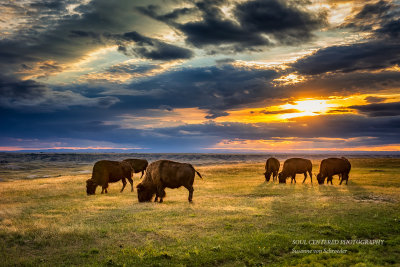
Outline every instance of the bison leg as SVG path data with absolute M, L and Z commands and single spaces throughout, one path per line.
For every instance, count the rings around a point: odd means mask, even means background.
M 163 198 L 164 198 L 166 194 L 164 188 L 162 186 L 158 186 L 157 188 L 156 197 L 157 199 L 157 196 L 160 198 L 159 203 L 162 203 L 163 202 Z
M 140 178 L 141 179 L 142 178 L 144 174 L 144 170 L 143 169 L 142 174 Z
M 131 192 L 135 191 L 134 190 L 133 186 L 133 182 L 132 178 L 127 178 L 131 186 Z
M 124 177 L 122 180 L 123 185 L 121 190 L 119 191 L 122 193 L 127 183 Z
M 157 202 L 158 200 L 158 194 L 156 194 L 156 196 L 154 200 L 154 202 Z
M 327 184 L 328 184 L 330 180 L 331 185 L 333 185 L 333 181 L 332 183 L 333 177 L 332 176 L 328 176 Z
M 189 192 L 189 194 L 188 201 L 191 202 L 192 202 L 193 192 L 194 191 L 193 186 L 185 186 L 185 188 L 187 188 Z
M 302 183 L 304 183 L 307 177 L 307 173 L 305 171 L 304 175 L 304 179 Z
M 107 189 L 108 185 L 102 187 L 102 191 L 101 194 L 106 193 L 107 194 L 108 193 Z
M 308 171 L 311 181 L 312 184 L 312 175 L 311 171 Z
M 106 185 L 102 186 L 102 190 L 101 194 L 105 193 L 109 193 L 107 192 L 108 184 L 104 184 Z

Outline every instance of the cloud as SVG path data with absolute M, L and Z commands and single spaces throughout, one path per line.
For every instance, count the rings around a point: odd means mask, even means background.
M 373 96 L 369 96 L 364 99 L 369 103 L 379 103 L 384 101 L 388 98 L 380 97 Z
M 346 18 L 346 22 L 340 27 L 352 29 L 359 31 L 371 31 L 375 28 L 391 20 L 397 15 L 399 15 L 398 8 L 395 4 L 388 1 L 381 0 L 374 3 L 367 2 L 360 8 L 356 8 L 353 10 L 353 14 Z
M 400 20 L 397 19 L 389 22 L 383 25 L 382 26 L 382 27 L 376 30 L 376 34 L 379 36 L 384 37 L 388 37 L 394 39 L 398 39 L 400 36 Z
M 399 19 L 400 17 L 399 6 L 390 2 L 381 0 L 377 2 L 365 4 L 361 9 L 354 12 L 354 14 L 347 18 L 347 21 L 342 27 L 354 29 L 358 32 L 363 32 L 366 37 L 359 42 L 345 45 L 332 46 L 320 49 L 311 55 L 305 57 L 298 60 L 292 65 L 296 71 L 302 74 L 312 75 L 330 72 L 341 72 L 370 71 L 388 68 L 398 65 L 400 62 L 400 47 L 398 38 L 400 29 Z
M 29 65 L 34 65 L 38 62 L 42 62 L 50 59 L 60 65 L 75 62 L 94 50 L 104 47 L 108 41 L 103 38 L 103 33 L 119 34 L 133 31 L 139 28 L 144 31 L 153 27 L 150 19 L 134 11 L 134 2 L 126 0 L 109 1 L 105 0 L 94 0 L 89 2 L 75 1 L 49 1 L 43 2 L 37 1 L 33 2 L 34 7 L 30 6 L 31 2 L 23 2 L 18 8 L 21 25 L 11 26 L 16 33 L 0 40 L 0 68 L 10 74 L 20 71 L 22 64 Z M 149 39 L 150 43 L 138 48 L 138 54 L 144 57 L 161 59 L 182 58 L 189 58 L 190 51 L 160 41 Z M 53 14 L 38 15 L 51 12 Z M 163 53 L 167 53 L 164 58 Z
M 337 72 L 325 73 L 305 76 L 307 77 L 303 82 L 292 85 L 282 85 L 276 89 L 280 91 L 286 96 L 290 96 L 294 98 L 300 98 L 305 96 L 310 97 L 319 98 L 323 96 L 327 97 L 332 96 L 348 96 L 356 94 L 366 94 L 371 93 L 375 94 L 378 92 L 389 91 L 395 93 L 397 88 L 400 86 L 400 73 L 394 70 L 392 71 L 384 71 L 370 72 L 366 71 L 362 72 L 345 72 L 347 73 Z
M 158 14 L 160 8 L 153 5 L 137 8 L 140 12 L 157 20 L 162 21 L 175 28 L 184 34 L 187 43 L 199 48 L 210 48 L 212 51 L 222 53 L 249 51 L 260 51 L 261 47 L 270 46 L 278 44 L 293 45 L 309 41 L 313 38 L 313 31 L 319 29 L 327 24 L 326 13 L 322 12 L 312 12 L 299 6 L 308 3 L 293 1 L 289 2 L 277 0 L 266 1 L 256 0 L 233 4 L 231 14 L 226 15 L 220 7 L 229 5 L 229 1 L 207 1 L 196 2 L 194 8 L 182 8 L 176 9 L 169 13 L 162 15 Z M 196 8 L 201 19 L 180 23 L 176 21 L 180 16 L 195 12 Z
M 219 116 L 224 116 L 227 109 L 246 106 L 252 103 L 267 101 L 270 98 L 279 97 L 280 93 L 271 85 L 271 81 L 278 76 L 276 70 L 264 69 L 256 69 L 236 67 L 228 65 L 218 67 L 214 66 L 198 68 L 183 68 L 164 73 L 154 77 L 150 77 L 145 80 L 132 82 L 127 88 L 130 89 L 144 91 L 160 90 L 158 94 L 147 99 L 132 99 L 134 106 L 137 100 L 142 109 L 146 103 L 152 103 L 153 108 L 162 105 L 169 105 L 173 107 L 200 107 L 198 108 L 209 110 L 210 114 L 209 118 L 215 118 Z
M 179 131 L 197 132 L 199 136 L 211 136 L 219 140 L 232 140 L 236 139 L 251 140 L 285 139 L 292 138 L 309 138 L 332 138 L 347 139 L 364 137 L 363 142 L 357 145 L 381 145 L 385 144 L 398 143 L 398 139 L 397 132 L 400 128 L 400 119 L 393 117 L 377 117 L 371 118 L 359 115 L 348 114 L 342 115 L 324 115 L 312 117 L 304 117 L 292 119 L 285 123 L 230 123 L 232 122 L 220 123 L 211 122 L 195 125 L 185 125 L 177 127 L 157 129 L 158 132 L 166 136 L 180 137 Z
M 265 110 L 261 111 L 261 113 L 266 114 L 280 114 L 295 113 L 299 113 L 300 111 L 296 109 L 284 109 L 282 110 L 271 111 Z
M 369 117 L 379 117 L 392 116 L 396 116 L 400 115 L 400 102 L 393 102 L 391 103 L 375 103 L 367 105 L 355 105 L 348 107 L 354 109 L 355 109 Z
M 31 80 L 22 81 L 8 77 L 0 77 L 0 101 L 2 108 L 17 109 L 27 111 L 45 112 L 68 108 L 74 106 L 89 106 L 101 108 L 107 108 L 119 102 L 119 99 L 113 96 L 97 97 L 89 98 L 77 93 L 67 90 L 58 91 L 50 89 L 49 87 L 41 83 Z
M 349 72 L 361 70 L 374 70 L 387 68 L 396 65 L 400 63 L 400 46 L 398 42 L 384 41 L 372 41 L 370 42 L 341 46 L 334 46 L 321 49 L 310 56 L 300 59 L 292 64 L 295 70 L 302 74 L 311 75 L 319 74 L 329 72 Z
M 147 37 L 135 31 L 127 32 L 123 34 L 102 34 L 110 41 L 115 41 L 119 46 L 118 50 L 123 53 L 129 56 L 136 55 L 136 56 L 153 60 L 167 60 L 188 59 L 194 56 L 194 53 L 190 49 L 184 48 L 167 43 L 154 38 Z

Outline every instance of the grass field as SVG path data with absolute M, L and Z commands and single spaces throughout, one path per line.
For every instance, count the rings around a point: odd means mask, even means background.
M 194 203 L 187 203 L 187 189 L 168 189 L 164 203 L 138 203 L 136 191 L 131 193 L 128 185 L 123 193 L 119 193 L 121 183 L 111 184 L 108 195 L 100 195 L 99 187 L 95 196 L 86 196 L 85 181 L 90 174 L 41 179 L 0 182 L 0 265 L 53 266 L 57 265 L 116 266 L 247 266 L 279 265 L 300 266 L 369 266 L 400 265 L 400 159 L 351 159 L 352 167 L 348 186 L 339 186 L 337 175 L 333 179 L 334 185 L 318 185 L 315 178 L 312 185 L 309 180 L 302 184 L 302 175 L 298 175 L 297 184 L 264 183 L 263 164 L 244 164 L 197 167 L 205 179 L 195 178 Z M 308 240 L 356 240 L 361 239 L 383 239 L 383 245 L 309 245 Z M 300 250 L 325 250 L 346 250 L 346 253 L 293 253 Z M 294 244 L 293 240 L 307 240 L 306 244 Z M 319 161 L 314 161 L 314 174 L 318 169 Z M 133 181 L 139 182 L 136 174 Z

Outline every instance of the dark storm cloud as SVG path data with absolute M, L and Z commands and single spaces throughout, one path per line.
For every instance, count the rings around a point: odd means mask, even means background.
M 22 81 L 15 79 L 7 77 L 0 76 L 0 98 L 2 103 L 4 104 L 5 99 L 10 99 L 10 102 L 14 102 L 16 100 L 26 100 L 40 98 L 44 97 L 48 89 L 45 85 L 36 82 L 31 80 Z
M 380 36 L 387 37 L 394 39 L 399 39 L 400 35 L 400 20 L 394 20 L 385 24 L 380 28 L 376 30 L 376 34 Z
M 370 38 L 366 39 L 361 42 L 347 45 L 333 46 L 320 49 L 313 54 L 300 59 L 291 66 L 301 74 L 315 75 L 330 72 L 350 72 L 364 70 L 375 70 L 382 69 L 394 66 L 400 64 L 400 43 L 398 39 L 400 27 L 399 21 L 400 15 L 399 5 L 386 1 L 380 1 L 375 3 L 367 3 L 361 10 L 350 17 L 342 27 L 350 28 L 358 31 L 371 32 Z
M 307 76 L 307 80 L 301 83 L 292 85 L 280 86 L 279 89 L 284 91 L 286 96 L 290 96 L 294 98 L 304 97 L 304 95 L 318 98 L 322 96 L 347 96 L 357 94 L 375 94 L 385 90 L 391 90 L 400 87 L 400 72 L 394 71 L 380 71 L 378 72 L 362 72 L 332 73 L 326 73 L 318 75 Z
M 386 23 L 394 18 L 394 17 L 399 15 L 398 6 L 391 2 L 382 0 L 374 3 L 366 3 L 361 9 L 357 11 L 351 16 L 347 18 L 345 23 L 340 27 L 348 28 L 352 28 L 358 31 L 371 31 L 375 27 Z
M 121 50 L 125 52 L 124 53 L 129 55 L 130 52 L 138 56 L 154 60 L 164 60 L 187 59 L 192 58 L 194 54 L 191 50 L 173 45 L 163 42 L 154 38 L 145 37 L 137 32 L 127 32 L 122 35 L 122 38 L 126 40 L 131 40 L 135 42 L 135 46 L 128 48 L 125 47 Z
M 67 90 L 58 91 L 50 89 L 47 85 L 31 80 L 22 81 L 11 77 L 0 76 L 0 103 L 2 108 L 16 109 L 23 110 L 27 112 L 48 112 L 61 109 L 65 109 L 71 106 L 91 106 L 101 108 L 107 108 L 119 102 L 119 99 L 113 96 L 97 97 L 88 98 L 78 93 Z
M 355 109 L 369 117 L 377 117 L 392 116 L 396 116 L 400 115 L 400 102 L 394 102 L 392 103 L 377 103 L 366 105 L 358 105 L 350 106 L 349 108 Z
M 160 12 L 160 7 L 156 5 L 148 5 L 147 7 L 139 6 L 141 7 L 136 7 L 136 10 L 148 16 L 163 22 L 174 24 L 174 21 L 179 18 L 186 15 L 192 15 L 198 12 L 199 11 L 195 8 L 181 8 L 175 9 L 172 11 L 163 15 L 158 15 L 159 10 Z
M 14 73 L 20 70 L 23 64 L 30 67 L 41 61 L 52 60 L 61 64 L 73 62 L 82 57 L 90 51 L 108 44 L 110 40 L 104 39 L 103 33 L 119 34 L 134 30 L 137 23 L 147 19 L 134 11 L 135 3 L 125 0 L 112 1 L 104 0 L 92 0 L 88 4 L 75 7 L 73 14 L 66 12 L 67 5 L 79 3 L 75 1 L 48 1 L 44 2 L 36 1 L 30 7 L 28 2 L 19 7 L 22 18 L 29 20 L 40 16 L 40 19 L 25 25 L 16 33 L 0 40 L 0 68 L 10 74 Z M 137 48 L 137 53 L 143 57 L 166 60 L 180 58 L 189 58 L 193 55 L 190 50 L 149 38 L 146 44 Z M 59 12 L 59 16 L 53 15 L 49 18 L 41 13 Z M 35 11 L 40 13 L 30 13 Z
M 210 46 L 214 46 L 214 50 L 220 52 L 230 52 L 234 51 L 238 52 L 246 50 L 260 50 L 260 46 L 269 46 L 277 44 L 293 45 L 309 41 L 313 36 L 312 32 L 326 25 L 327 22 L 325 13 L 312 13 L 300 7 L 303 4 L 308 4 L 304 0 L 301 3 L 294 1 L 289 2 L 276 0 L 266 1 L 256 0 L 237 4 L 233 8 L 233 20 L 227 18 L 220 8 L 224 4 L 228 4 L 228 1 L 200 1 L 195 3 L 195 6 L 200 13 L 202 20 L 191 21 L 184 23 L 175 22 L 179 16 L 194 12 L 196 12 L 192 9 L 177 9 L 170 13 L 160 15 L 157 13 L 160 8 L 154 5 L 138 8 L 140 12 L 153 18 L 164 22 L 180 30 L 185 36 L 187 42 L 197 47 L 202 48 Z M 224 48 L 215 48 L 219 45 L 224 45 Z
M 182 68 L 167 72 L 141 80 L 137 80 L 124 88 L 127 93 L 115 107 L 126 113 L 140 109 L 153 109 L 163 105 L 168 105 L 174 108 L 181 108 L 198 107 L 209 112 L 207 118 L 214 118 L 226 115 L 227 111 L 233 109 L 276 105 L 306 95 L 310 97 L 328 97 L 333 95 L 340 96 L 374 93 L 400 87 L 400 72 L 392 71 L 371 73 L 365 72 L 335 73 L 312 76 L 302 83 L 287 85 L 276 85 L 271 81 L 283 74 L 275 70 L 267 69 L 254 69 L 246 67 L 237 67 L 228 64 L 218 66 L 195 68 Z M 103 93 L 92 88 L 88 90 L 84 88 L 79 88 L 78 92 L 87 92 L 86 97 L 96 97 L 100 95 L 118 95 L 118 87 L 113 93 L 113 84 L 109 89 L 103 88 Z M 141 67 L 121 65 L 114 70 L 119 73 L 137 73 Z M 286 110 L 285 112 L 295 112 L 295 110 Z M 133 95 L 128 95 L 131 90 Z M 148 66 L 143 69 L 152 68 Z
M 76 38 L 88 38 L 98 42 L 107 43 L 113 43 L 118 44 L 118 51 L 123 53 L 128 56 L 136 56 L 140 58 L 144 58 L 154 60 L 167 60 L 186 59 L 190 59 L 194 54 L 191 50 L 170 44 L 167 43 L 154 38 L 147 37 L 135 31 L 120 34 L 104 33 L 101 34 L 89 31 L 71 31 L 70 36 Z
M 106 69 L 106 72 L 113 73 L 123 73 L 130 74 L 137 73 L 141 74 L 146 73 L 152 70 L 157 69 L 160 67 L 156 64 L 148 64 L 144 65 L 136 64 L 117 64 Z
M 140 107 L 147 103 L 157 106 L 165 104 L 174 107 L 197 107 L 211 111 L 208 118 L 214 118 L 226 115 L 224 112 L 229 108 L 246 106 L 250 103 L 261 102 L 273 97 L 278 97 L 282 94 L 272 86 L 270 82 L 279 75 L 275 70 L 268 70 L 244 68 L 239 68 L 229 65 L 219 67 L 187 68 L 169 72 L 132 83 L 129 88 L 146 92 L 158 89 L 158 93 L 145 99 L 138 100 Z
M 306 1 L 295 2 L 281 1 L 269 1 L 257 0 L 255 1 L 250 1 L 239 4 L 235 10 L 236 17 L 242 26 L 247 31 L 254 31 L 259 33 L 263 33 L 271 35 L 282 44 L 293 45 L 309 41 L 313 36 L 312 31 L 318 29 L 327 24 L 326 13 L 312 13 L 299 7 L 302 5 L 307 5 Z
M 302 74 L 312 75 L 330 72 L 349 72 L 361 70 L 375 70 L 390 67 L 400 63 L 400 43 L 390 40 L 379 40 L 342 46 L 334 46 L 321 49 L 311 55 L 301 59 L 292 64 L 295 70 Z

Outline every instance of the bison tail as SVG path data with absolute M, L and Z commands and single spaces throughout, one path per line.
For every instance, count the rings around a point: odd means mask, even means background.
M 203 178 L 199 172 L 195 170 L 195 171 L 200 178 L 203 179 Z

